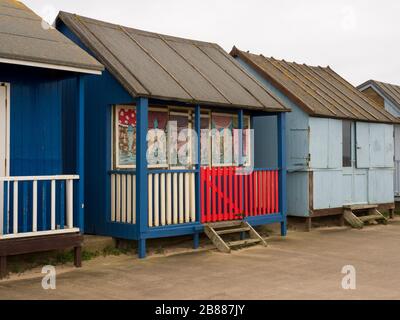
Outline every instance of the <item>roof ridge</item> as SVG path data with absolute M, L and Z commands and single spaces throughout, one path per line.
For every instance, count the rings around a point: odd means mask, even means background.
M 145 34 L 148 36 L 153 36 L 157 38 L 159 36 L 165 37 L 171 40 L 175 41 L 179 40 L 183 42 L 189 41 L 190 42 L 194 42 L 205 45 L 219 45 L 217 43 L 191 39 L 190 38 L 180 37 L 159 33 L 157 32 L 134 28 L 134 27 L 123 25 L 116 23 L 97 19 L 64 11 L 60 11 L 59 15 L 60 14 L 68 16 L 75 16 L 81 19 L 86 20 L 90 23 L 96 24 L 101 26 L 112 27 L 115 29 L 122 27 L 127 30 L 131 30 L 136 32 Z

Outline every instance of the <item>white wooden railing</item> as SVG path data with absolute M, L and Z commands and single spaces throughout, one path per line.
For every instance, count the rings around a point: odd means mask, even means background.
M 172 171 L 149 173 L 148 178 L 148 192 L 149 196 L 148 203 L 149 203 L 148 216 L 149 227 L 155 227 L 190 223 L 196 221 L 195 194 L 195 171 Z
M 187 170 L 162 170 L 158 171 L 154 170 L 148 173 L 148 227 L 155 227 L 190 223 L 196 221 L 195 197 L 195 171 Z M 117 223 L 136 224 L 136 176 L 134 172 L 121 172 L 111 172 L 111 221 Z M 147 192 L 142 190 L 138 190 L 138 192 Z
M 112 173 L 111 176 L 111 221 L 114 222 L 121 223 L 136 224 L 136 175 L 133 173 Z
M 62 175 L 58 176 L 11 177 L 0 177 L 0 240 L 5 239 L 36 236 L 74 232 L 78 232 L 80 228 L 74 228 L 74 180 L 79 180 L 79 176 L 75 175 Z

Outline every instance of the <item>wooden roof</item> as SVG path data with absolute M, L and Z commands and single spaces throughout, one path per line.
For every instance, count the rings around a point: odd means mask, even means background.
M 358 86 L 358 89 L 362 91 L 368 87 L 369 86 L 374 86 L 384 98 L 386 98 L 396 105 L 399 109 L 400 107 L 400 86 L 398 85 L 390 84 L 374 80 L 370 80 Z
M 60 12 L 58 19 L 62 21 L 107 68 L 132 96 L 141 96 L 150 98 L 229 107 L 239 107 L 267 111 L 289 111 L 277 98 L 244 70 L 232 57 L 216 44 L 173 37 L 134 29 L 100 21 L 64 12 Z
M 12 61 L 24 62 L 26 64 L 32 63 L 54 65 L 52 66 L 75 68 L 96 71 L 103 71 L 103 66 L 87 53 L 59 32 L 53 28 L 44 28 L 42 24 L 42 19 L 27 7 L 19 1 L 7 0 L 0 0 L 0 62 L 5 62 L 12 63 Z
M 286 95 L 307 113 L 314 116 L 356 120 L 371 122 L 379 122 L 388 123 L 399 122 L 396 118 L 366 97 L 356 88 L 336 73 L 329 67 L 317 67 L 277 60 L 273 58 L 268 58 L 261 55 L 257 55 L 242 51 L 234 47 L 231 53 L 232 56 L 239 57 L 254 68 L 260 75 L 269 81 Z

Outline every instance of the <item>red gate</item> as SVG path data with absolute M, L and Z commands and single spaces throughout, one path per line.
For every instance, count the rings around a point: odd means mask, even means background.
M 210 168 L 206 167 L 201 169 L 201 213 L 202 223 L 235 220 L 242 219 L 249 216 L 260 216 L 279 212 L 279 189 L 278 170 L 256 170 L 248 174 L 244 174 L 243 168 L 234 167 L 216 168 Z

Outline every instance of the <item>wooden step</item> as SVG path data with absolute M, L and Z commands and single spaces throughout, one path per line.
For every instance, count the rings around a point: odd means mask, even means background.
M 383 220 L 386 218 L 384 217 L 376 214 L 376 215 L 359 216 L 358 219 L 362 221 L 363 222 L 367 222 L 375 220 Z
M 345 209 L 347 210 L 344 210 L 344 219 L 354 228 L 361 229 L 364 227 L 364 223 L 349 209 Z
M 247 246 L 247 245 L 260 243 L 262 241 L 259 239 L 245 239 L 247 240 L 243 240 L 228 242 L 227 244 L 230 248 L 234 247 L 243 246 Z
M 244 227 L 240 228 L 229 229 L 221 230 L 216 230 L 217 234 L 220 235 L 230 234 L 237 233 L 246 232 L 250 231 L 250 228 L 246 227 Z
M 376 205 L 371 205 L 367 204 L 369 205 L 346 205 L 342 208 L 347 209 L 348 209 L 352 211 L 356 211 L 365 210 L 375 209 L 379 207 Z
M 237 221 L 228 221 L 211 223 L 205 224 L 211 228 L 216 229 L 228 228 L 235 227 L 239 227 L 241 226 L 243 221 L 239 220 Z
M 224 221 L 226 222 L 210 223 L 205 225 L 204 228 L 206 234 L 215 245 L 219 251 L 226 253 L 231 253 L 231 247 L 245 246 L 251 244 L 262 244 L 263 246 L 267 246 L 267 244 L 263 238 L 254 230 L 250 224 L 244 221 Z M 248 232 L 249 238 L 244 240 L 225 242 L 221 236 L 224 235 L 239 233 L 243 233 L 244 232 Z

